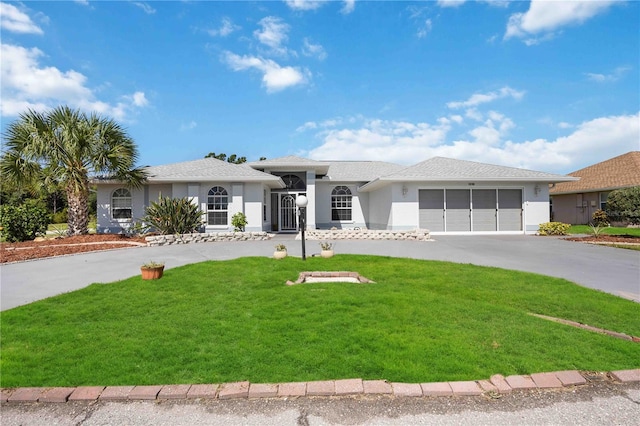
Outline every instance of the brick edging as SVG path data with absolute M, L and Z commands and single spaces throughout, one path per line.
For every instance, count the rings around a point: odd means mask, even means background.
M 128 386 L 106 386 L 55 387 L 51 388 L 31 387 L 8 389 L 0 389 L 0 403 L 63 403 L 71 401 L 169 400 L 266 398 L 343 396 L 356 395 L 384 395 L 400 397 L 476 396 L 486 394 L 505 394 L 520 390 L 543 389 L 555 389 L 572 386 L 586 385 L 594 380 L 594 374 L 573 370 L 524 375 L 514 375 L 505 377 L 499 374 L 494 375 L 488 380 L 440 382 L 432 383 L 400 383 L 377 380 L 349 379 L 271 384 L 257 384 L 246 381 L 221 384 L 196 384 Z M 632 369 L 596 374 L 599 379 L 622 383 L 631 383 L 640 382 L 640 369 Z

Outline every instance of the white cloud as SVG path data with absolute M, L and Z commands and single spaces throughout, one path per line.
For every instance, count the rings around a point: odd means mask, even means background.
M 576 126 L 572 133 L 552 140 L 539 139 L 521 142 L 503 141 L 504 137 L 514 125 L 510 119 L 495 111 L 490 111 L 486 122 L 470 132 L 471 140 L 460 139 L 449 142 L 447 136 L 456 120 L 445 118 L 438 119 L 435 124 L 376 120 L 366 120 L 354 128 L 331 129 L 318 129 L 317 137 L 321 138 L 322 144 L 306 153 L 312 159 L 353 160 L 369 160 L 390 161 L 402 164 L 412 164 L 436 156 L 440 156 L 560 173 L 567 173 L 580 168 L 612 157 L 612 153 L 622 153 L 638 149 L 640 137 L 640 114 L 603 117 L 593 119 Z M 317 127 L 306 125 L 309 130 Z
M 585 74 L 589 80 L 597 82 L 614 82 L 618 80 L 632 68 L 630 67 L 617 67 L 612 73 L 608 74 L 586 73 Z
M 156 13 L 156 9 L 155 9 L 150 5 L 148 3 L 142 2 L 133 2 L 134 5 L 140 8 L 147 14 L 154 14 Z
M 184 131 L 191 130 L 197 127 L 197 123 L 195 121 L 191 120 L 190 122 L 186 124 L 182 124 L 180 127 L 180 131 Z
M 314 44 L 310 42 L 308 38 L 304 38 L 303 42 L 302 53 L 306 56 L 315 57 L 322 61 L 327 58 L 327 54 L 325 50 L 322 45 L 318 44 Z
M 560 122 L 559 124 L 558 122 L 558 127 L 562 129 L 566 129 L 571 128 L 574 126 L 569 123 L 565 122 Z
M 29 108 L 40 111 L 62 104 L 90 111 L 94 111 L 110 115 L 117 119 L 125 119 L 129 113 L 140 107 L 146 106 L 148 102 L 143 92 L 138 92 L 123 97 L 123 101 L 111 104 L 96 99 L 94 91 L 88 88 L 86 76 L 74 70 L 64 72 L 54 67 L 40 66 L 39 61 L 45 54 L 37 48 L 28 49 L 20 46 L 6 44 L 2 44 L 0 48 L 2 63 L 0 78 L 2 95 L 0 107 L 2 116 L 16 116 L 24 112 Z
M 40 35 L 44 34 L 41 28 L 36 25 L 27 14 L 21 11 L 15 6 L 8 3 L 0 2 L 0 28 L 7 31 L 24 34 L 36 34 Z
M 219 28 L 207 30 L 208 34 L 215 37 L 215 36 L 226 37 L 235 31 L 240 29 L 240 26 L 234 24 L 230 18 L 224 17 Z
M 269 93 L 280 91 L 287 88 L 306 84 L 310 78 L 311 74 L 308 70 L 288 66 L 283 67 L 271 60 L 253 56 L 240 56 L 228 51 L 223 54 L 222 60 L 235 71 L 241 71 L 254 68 L 263 74 L 262 80 L 263 85 Z
M 315 10 L 319 8 L 324 5 L 325 1 L 309 0 L 285 0 L 285 2 L 291 9 L 299 11 Z
M 87 0 L 74 0 L 74 2 L 82 5 L 87 6 L 89 5 L 89 1 Z
M 441 7 L 446 8 L 458 7 L 462 5 L 467 1 L 465 0 L 438 0 L 437 4 Z
M 528 12 L 522 13 L 516 13 L 511 15 L 508 21 L 504 39 L 515 37 L 526 38 L 529 45 L 535 44 L 550 38 L 555 31 L 567 25 L 580 24 L 600 13 L 619 1 L 613 0 L 585 1 L 586 0 L 560 1 L 531 0 Z M 541 34 L 543 38 L 529 38 Z
M 471 96 L 468 100 L 451 102 L 447 103 L 447 107 L 452 109 L 473 107 L 500 99 L 509 97 L 518 100 L 524 96 L 525 92 L 523 91 L 518 91 L 507 86 L 505 86 L 497 91 L 486 93 L 477 93 Z
M 424 25 L 418 30 L 417 34 L 418 38 L 424 38 L 430 32 L 431 32 L 432 27 L 432 23 L 431 19 L 427 19 L 424 23 Z
M 341 10 L 341 13 L 346 15 L 351 13 L 355 10 L 355 6 L 356 0 L 344 0 L 344 4 Z
M 259 25 L 263 28 L 254 31 L 254 36 L 263 44 L 271 48 L 274 54 L 287 54 L 287 49 L 281 45 L 288 40 L 289 25 L 283 22 L 280 18 L 272 16 L 268 16 L 259 21 Z

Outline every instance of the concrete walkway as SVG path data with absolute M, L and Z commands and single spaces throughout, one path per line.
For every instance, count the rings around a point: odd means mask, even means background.
M 640 252 L 567 241 L 561 238 L 529 236 L 499 235 L 493 236 L 434 236 L 434 241 L 426 242 L 404 241 L 338 241 L 333 245 L 337 254 L 367 254 L 449 261 L 532 272 L 566 279 L 581 285 L 640 302 Z M 151 260 L 166 262 L 166 269 L 206 260 L 225 260 L 247 256 L 272 256 L 276 242 L 286 244 L 290 256 L 301 256 L 301 242 L 292 235 L 279 235 L 269 241 L 210 243 L 120 249 L 10 264 L 0 266 L 0 310 L 4 310 L 63 293 L 83 288 L 95 282 L 106 283 L 138 275 L 140 265 Z M 320 252 L 318 241 L 306 241 L 308 257 Z

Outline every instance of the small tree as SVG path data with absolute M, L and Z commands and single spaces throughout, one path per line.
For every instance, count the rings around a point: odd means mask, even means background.
M 248 223 L 245 213 L 239 212 L 232 216 L 232 218 L 231 222 L 234 227 L 234 231 L 237 232 L 244 232 L 245 228 Z
M 627 222 L 634 224 L 640 224 L 640 186 L 616 190 L 611 192 L 607 198 L 606 211 L 609 218 L 614 221 Z
M 605 227 L 609 226 L 609 222 L 608 217 L 605 211 L 598 209 L 593 213 L 592 217 L 593 225 L 596 226 L 601 227 Z
M 162 234 L 184 234 L 197 232 L 202 222 L 201 218 L 203 213 L 200 209 L 187 198 L 180 198 L 160 197 L 158 202 L 152 202 L 150 206 L 146 208 L 146 214 L 142 220 L 149 226 L 155 229 Z

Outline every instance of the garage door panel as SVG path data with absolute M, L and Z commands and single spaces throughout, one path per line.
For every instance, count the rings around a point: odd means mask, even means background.
M 472 203 L 473 231 L 497 231 L 496 204 L 496 189 L 489 189 L 475 190 L 472 190 Z
M 440 232 L 444 231 L 444 190 L 419 190 L 419 225 L 421 229 L 427 229 L 433 232 Z
M 522 189 L 500 189 L 498 192 L 498 225 L 500 231 L 522 231 Z
M 471 231 L 470 212 L 470 190 L 446 190 L 446 231 Z

